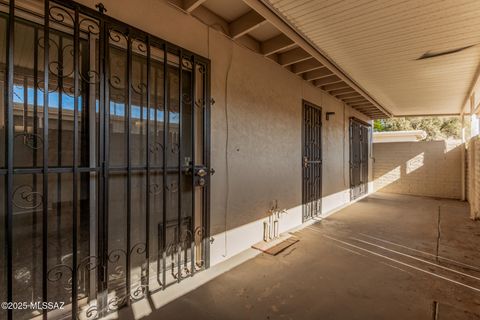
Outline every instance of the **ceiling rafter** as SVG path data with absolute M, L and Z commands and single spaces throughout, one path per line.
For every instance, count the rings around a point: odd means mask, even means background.
M 329 91 L 341 89 L 352 88 L 345 83 L 343 82 L 340 83 L 329 85 L 323 86 L 322 89 L 326 91 Z
M 230 35 L 234 40 L 246 34 L 260 26 L 262 24 L 266 22 L 266 19 L 255 11 L 251 10 L 240 17 L 230 23 L 229 26 Z
M 322 68 L 325 68 L 322 64 L 315 59 L 311 58 L 309 59 L 292 65 L 292 72 L 298 75 L 302 74 L 303 73 L 315 70 Z
M 283 53 L 278 54 L 278 63 L 283 66 L 288 66 L 292 64 L 300 62 L 308 59 L 312 57 L 306 52 L 306 51 L 301 48 L 297 47 L 297 48 L 292 49 Z
M 274 36 L 274 37 L 262 42 L 261 45 L 261 50 L 262 54 L 266 56 L 269 55 L 276 53 L 283 50 L 295 47 L 296 45 L 293 41 L 283 34 L 278 34 L 280 35 Z
M 371 102 L 375 106 L 387 117 L 391 116 L 390 112 L 376 101 L 373 97 L 348 76 L 345 71 L 333 62 L 321 52 L 311 42 L 306 39 L 293 27 L 284 19 L 276 13 L 275 9 L 266 4 L 264 1 L 254 0 L 243 0 L 243 2 L 263 16 L 275 27 L 291 39 L 296 42 L 298 46 L 304 50 L 324 66 L 329 69 L 338 79 L 338 81 L 321 79 L 315 80 L 312 82 L 318 87 L 341 82 L 345 82 L 347 84 L 367 100 Z M 289 64 L 283 64 L 281 59 L 279 59 L 279 63 L 284 66 Z M 294 68 L 291 70 L 298 74 Z
M 354 89 L 350 88 L 343 88 L 345 89 L 340 89 L 332 90 L 328 91 L 330 94 L 335 96 L 346 93 L 356 93 L 356 91 Z
M 205 2 L 207 0 L 182 0 L 182 7 L 187 13 L 191 13 L 192 12 Z
M 321 79 L 317 80 L 314 81 L 314 85 L 318 87 L 324 86 L 326 85 L 338 83 L 342 82 L 342 79 L 335 75 L 331 75 Z
M 263 55 L 281 65 L 291 72 L 302 76 L 302 78 L 348 104 L 355 103 L 359 104 L 370 102 L 382 115 L 391 116 L 388 112 L 367 94 L 354 82 L 326 58 L 315 48 L 307 42 L 293 29 L 272 12 L 267 12 L 265 5 L 256 0 L 242 0 L 252 9 L 230 22 L 219 16 L 203 5 L 206 0 L 170 0 L 170 2 L 186 12 L 191 13 L 208 25 L 222 26 L 219 30 L 240 44 L 254 51 Z M 281 33 L 261 41 L 256 39 L 249 33 L 268 22 Z
M 307 81 L 311 81 L 323 78 L 330 76 L 334 75 L 333 74 L 329 69 L 325 68 L 321 68 L 321 69 L 314 70 L 303 74 L 303 79 L 305 79 Z

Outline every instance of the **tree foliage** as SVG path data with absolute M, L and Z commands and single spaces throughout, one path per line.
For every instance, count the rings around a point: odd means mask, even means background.
M 374 131 L 378 132 L 387 131 L 423 130 L 428 134 L 425 140 L 459 139 L 461 136 L 461 121 L 459 117 L 403 117 L 401 118 L 395 118 L 376 120 L 374 122 Z

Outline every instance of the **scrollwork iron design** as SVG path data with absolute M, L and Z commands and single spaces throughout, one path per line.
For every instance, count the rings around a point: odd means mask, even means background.
M 87 30 L 87 32 L 93 35 L 98 35 L 100 34 L 100 30 L 99 23 L 91 18 L 84 17 L 79 21 L 80 29 L 83 30 Z
M 189 69 L 191 70 L 193 65 L 191 61 L 187 58 L 183 57 L 185 58 L 182 58 L 182 67 L 186 68 L 184 69 Z
M 120 307 L 124 305 L 128 298 L 132 300 L 137 300 L 142 298 L 147 290 L 148 286 L 143 284 L 139 284 L 132 292 L 131 290 L 130 296 L 116 296 L 108 300 L 107 307 L 109 311 L 115 311 Z M 107 258 L 108 262 L 114 265 L 118 263 L 122 257 L 127 258 L 127 253 L 130 257 L 134 254 L 139 255 L 145 254 L 147 246 L 145 242 L 140 242 L 131 247 L 128 251 L 118 248 L 113 250 L 108 254 Z M 109 275 L 110 280 L 117 280 L 125 278 L 125 267 L 118 265 L 114 267 L 115 273 Z
M 100 75 L 97 71 L 93 70 L 89 70 L 84 73 L 80 73 L 80 78 L 85 82 L 88 84 L 98 84 L 100 81 Z
M 195 102 L 195 106 L 198 108 L 204 108 L 205 106 L 205 100 L 202 98 L 198 98 Z
M 185 93 L 182 96 L 182 101 L 184 105 L 191 105 L 192 101 L 192 99 L 190 95 L 191 94 Z
M 114 75 L 109 78 L 109 83 L 111 87 L 119 90 L 123 90 L 124 88 L 122 85 L 121 87 L 122 81 L 119 76 Z
M 119 31 L 114 29 L 110 29 L 108 33 L 109 34 L 109 38 L 112 42 L 116 43 L 120 43 L 124 38 L 125 43 L 128 43 L 128 37 Z
M 136 49 L 140 52 L 145 53 L 147 52 L 147 48 L 146 44 L 142 40 L 136 39 L 132 39 L 132 47 Z
M 54 5 L 49 8 L 49 17 L 54 21 L 58 23 L 73 25 L 75 21 L 75 20 L 71 13 L 66 9 L 62 7 Z
M 149 185 L 149 193 L 152 195 L 158 195 L 162 193 L 162 189 L 160 185 L 156 183 Z
M 164 151 L 164 147 L 162 143 L 158 142 L 154 142 L 150 144 L 149 148 L 149 152 L 153 154 L 159 151 L 160 150 Z
M 97 319 L 99 315 L 98 310 L 98 309 L 97 305 L 93 305 L 86 309 L 85 314 L 86 318 L 89 319 Z
M 21 133 L 15 134 L 15 138 L 22 137 L 23 137 L 23 144 L 27 147 L 33 150 L 39 150 L 43 145 L 43 138 L 38 134 L 36 134 L 25 132 Z
M 28 210 L 32 210 L 37 208 L 41 206 L 43 202 L 43 196 L 40 192 L 34 191 L 33 187 L 28 185 L 21 185 L 15 189 L 13 193 L 12 202 L 14 206 L 20 209 Z
M 132 83 L 131 86 L 132 90 L 136 93 L 140 95 L 143 95 L 147 93 L 147 84 L 142 82 L 140 82 L 137 84 Z
M 173 193 L 179 192 L 178 191 L 178 184 L 175 180 L 174 182 L 171 182 L 170 185 L 165 186 L 165 188 L 168 192 Z
M 197 64 L 197 68 L 198 70 L 201 74 L 205 74 L 206 72 L 206 67 L 202 64 Z

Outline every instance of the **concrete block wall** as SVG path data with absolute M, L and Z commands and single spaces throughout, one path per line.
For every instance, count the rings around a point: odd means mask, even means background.
M 405 194 L 426 196 L 457 199 L 461 199 L 462 173 L 462 164 L 463 158 L 461 149 L 465 146 L 459 141 L 423 141 L 421 142 L 408 142 L 374 143 L 373 148 L 374 162 L 373 166 L 374 176 L 374 190 L 378 191 Z

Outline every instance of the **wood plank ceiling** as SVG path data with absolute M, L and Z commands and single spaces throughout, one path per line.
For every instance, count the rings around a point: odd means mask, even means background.
M 457 0 L 453 1 L 433 0 L 400 0 L 394 1 L 372 0 L 343 1 L 333 0 L 316 1 L 304 0 L 261 0 L 265 5 L 288 22 L 316 47 L 320 49 L 358 82 L 383 105 L 387 105 L 392 113 L 398 116 L 405 115 L 460 114 L 468 100 L 469 94 L 478 75 L 480 58 L 480 0 Z
M 215 25 L 221 31 L 237 42 L 273 60 L 288 70 L 340 100 L 372 119 L 376 119 L 390 117 L 391 113 L 345 72 L 330 59 L 324 56 L 322 52 L 305 41 L 299 36 L 298 32 L 287 23 L 276 16 L 263 4 L 259 1 L 225 0 L 169 0 L 169 2 L 186 12 L 193 15 L 208 25 Z

